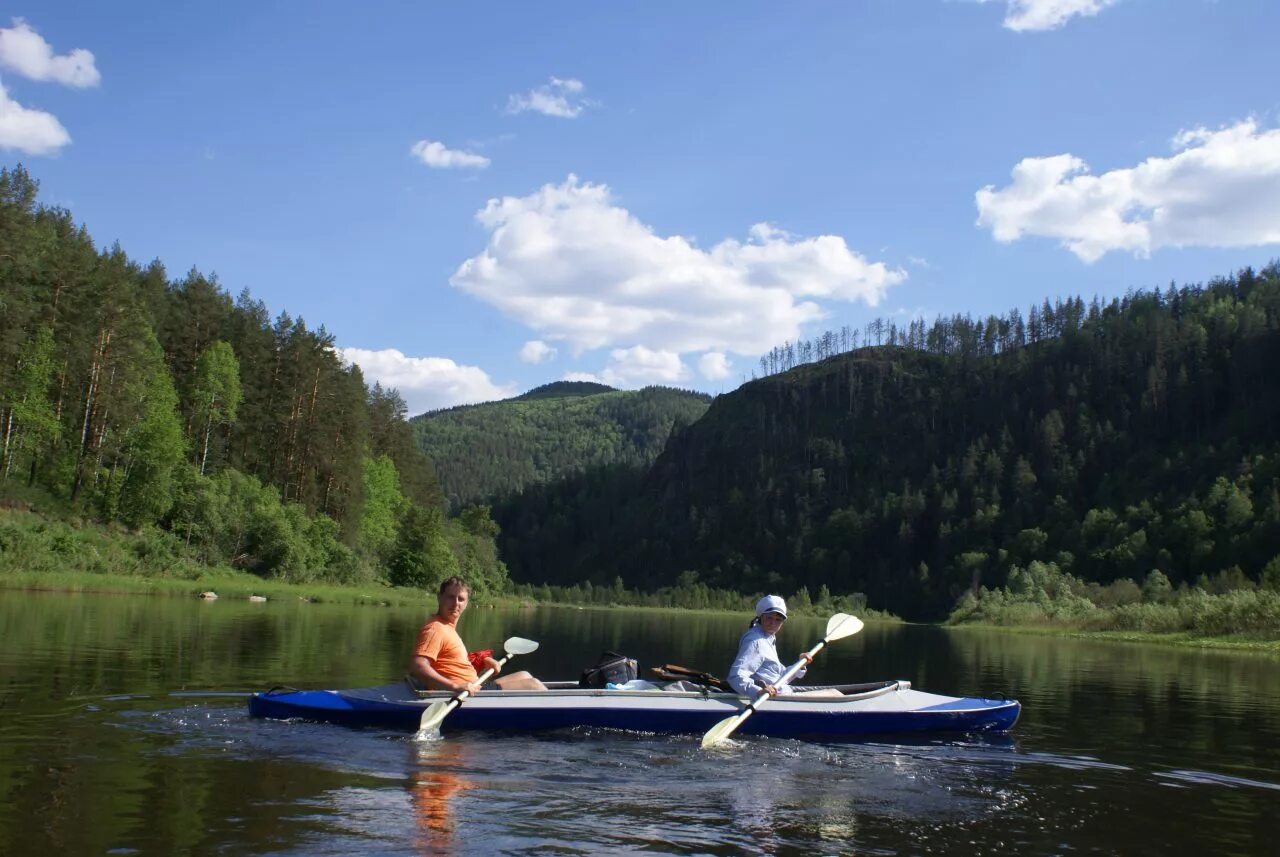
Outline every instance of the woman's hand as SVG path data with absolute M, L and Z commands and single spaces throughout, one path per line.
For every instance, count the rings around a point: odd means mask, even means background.
M 481 690 L 481 684 L 478 680 L 471 682 L 459 682 L 453 685 L 453 689 L 455 693 L 465 691 L 472 695 L 474 695 Z
M 808 653 L 809 652 L 805 652 L 800 655 L 801 659 L 805 661 L 806 667 L 813 663 L 813 656 Z
M 778 690 L 776 686 L 772 685 L 766 685 L 763 689 L 767 692 L 770 697 L 776 697 L 778 694 Z
M 483 662 L 485 668 L 494 670 L 495 674 L 500 674 L 502 666 L 500 662 L 491 657 L 484 657 Z

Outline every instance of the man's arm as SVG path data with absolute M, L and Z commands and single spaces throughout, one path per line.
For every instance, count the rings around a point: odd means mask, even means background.
M 481 688 L 479 682 L 455 682 L 451 681 L 436 671 L 428 658 L 421 656 L 414 656 L 409 663 L 408 672 L 424 686 L 431 689 L 458 692 L 465 690 L 475 693 Z

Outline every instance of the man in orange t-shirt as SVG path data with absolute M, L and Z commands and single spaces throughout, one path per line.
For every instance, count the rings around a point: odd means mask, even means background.
M 439 589 L 437 611 L 419 631 L 412 658 L 408 666 L 409 677 L 425 688 L 457 692 L 465 690 L 475 693 L 480 689 L 477 672 L 468 659 L 467 650 L 456 630 L 456 626 L 469 601 L 469 586 L 462 578 L 455 576 L 444 580 Z M 495 679 L 494 683 L 502 690 L 546 690 L 545 685 L 526 671 Z M 495 659 L 486 656 L 483 663 L 486 669 L 500 671 L 501 667 Z

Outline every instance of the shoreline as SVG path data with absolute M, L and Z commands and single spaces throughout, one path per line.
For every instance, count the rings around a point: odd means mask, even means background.
M 1133 631 L 1087 630 L 1078 628 L 1037 625 L 999 625 L 976 623 L 969 623 L 950 625 L 939 623 L 938 627 L 948 630 L 960 630 L 998 631 L 1037 636 L 1053 636 L 1121 643 L 1145 643 L 1184 648 L 1193 648 L 1222 651 L 1249 652 L 1280 655 L 1280 640 L 1276 640 L 1205 636 L 1198 636 L 1186 632 L 1164 633 Z
M 71 570 L 63 572 L 18 572 L 0 573 L 0 590 L 71 594 L 126 595 L 197 598 L 205 591 L 216 591 L 219 600 L 246 601 L 252 596 L 262 596 L 268 601 L 395 607 L 432 605 L 436 595 L 425 590 L 383 586 L 377 584 L 345 586 L 272 581 L 244 572 L 214 570 L 194 578 L 151 577 Z M 476 596 L 474 604 L 481 607 L 526 609 L 545 608 L 572 610 L 612 611 L 687 612 L 714 615 L 743 616 L 740 610 L 670 606 L 544 602 L 521 596 L 505 595 Z M 873 614 L 862 618 L 866 624 L 907 624 L 903 620 Z M 793 616 L 809 618 L 827 618 L 828 612 L 792 609 Z
M 295 601 L 310 603 L 386 606 L 420 606 L 429 600 L 427 592 L 390 587 L 317 585 L 266 580 L 247 573 L 212 573 L 194 578 L 172 578 L 106 574 L 80 571 L 61 572 L 19 572 L 0 575 L 0 591 L 25 591 L 69 594 L 128 595 L 197 598 L 205 591 L 215 592 L 219 600 L 248 601 L 252 595 L 276 602 Z
M 402 607 L 430 605 L 432 594 L 425 591 L 381 586 L 340 586 L 265 580 L 245 572 L 211 572 L 192 579 L 132 576 L 82 571 L 59 572 L 19 572 L 0 575 L 0 592 L 13 591 L 102 595 L 135 595 L 198 598 L 203 591 L 215 591 L 219 600 L 248 601 L 251 595 L 262 597 L 271 602 L 295 602 L 360 606 Z M 1038 636 L 1053 636 L 1121 643 L 1148 643 L 1175 647 L 1280 655 L 1280 640 L 1203 637 L 1189 634 L 1094 630 L 1036 625 L 1014 625 L 922 623 L 947 631 L 997 631 Z M 515 596 L 501 595 L 477 598 L 477 606 L 511 608 L 546 608 L 607 611 L 623 610 L 696 612 L 711 614 L 740 615 L 740 611 L 669 606 L 546 603 Z M 918 624 L 875 616 L 865 617 L 867 624 Z M 825 614 L 812 611 L 792 611 L 798 616 L 821 619 Z

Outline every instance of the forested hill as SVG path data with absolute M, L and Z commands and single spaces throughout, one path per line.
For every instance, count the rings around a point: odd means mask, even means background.
M 528 486 L 559 479 L 587 468 L 612 465 L 647 466 L 656 458 L 675 426 L 689 425 L 705 413 L 711 398 L 705 394 L 662 387 L 650 387 L 637 391 L 622 391 L 589 382 L 558 382 L 542 386 L 513 399 L 428 413 L 411 419 L 421 449 L 433 462 L 447 500 L 453 506 L 517 492 Z
M 351 583 L 377 579 L 429 587 L 452 573 L 465 572 L 480 592 L 504 589 L 506 570 L 495 557 L 492 526 L 483 510 L 469 510 L 455 520 L 444 519 L 439 485 L 429 462 L 417 448 L 397 392 L 367 386 L 358 367 L 344 364 L 335 351 L 332 335 L 282 311 L 275 318 L 245 290 L 235 300 L 211 277 L 194 270 L 173 281 L 158 261 L 140 266 L 118 246 L 100 249 L 67 210 L 39 204 L 37 184 L 22 166 L 0 169 L 0 499 L 15 494 L 40 498 L 43 513 L 118 522 L 140 531 L 151 554 L 235 566 L 285 580 Z M 17 531 L 0 529 L 0 552 L 25 542 Z
M 676 434 L 650 470 L 599 471 L 527 492 L 496 509 L 504 557 L 517 581 L 561 583 L 581 579 L 653 587 L 681 580 L 746 591 L 866 593 L 870 604 L 914 618 L 940 618 L 974 584 L 1003 585 L 1011 568 L 1039 560 L 1090 581 L 1137 578 L 1159 568 L 1176 584 L 1224 575 L 1254 579 L 1280 555 L 1280 271 L 1274 263 L 1259 274 L 1248 270 L 1205 286 L 1137 292 L 1106 304 L 1071 299 L 1034 309 L 1030 318 L 942 319 L 930 329 L 915 326 L 892 346 L 865 347 L 762 378 L 715 400 L 705 417 Z

